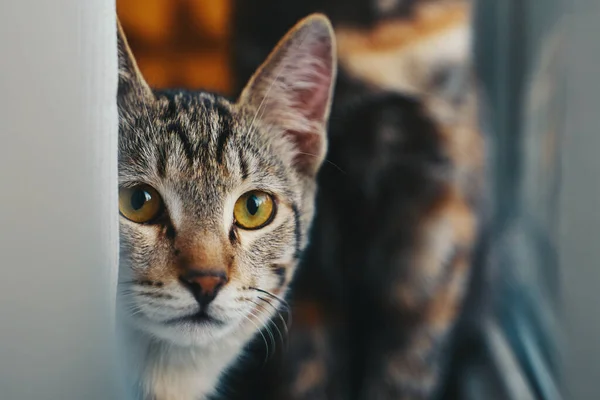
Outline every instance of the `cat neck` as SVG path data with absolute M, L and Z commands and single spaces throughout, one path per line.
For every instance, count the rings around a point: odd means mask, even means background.
M 133 383 L 137 393 L 135 398 L 146 400 L 204 400 L 216 390 L 222 375 L 229 366 L 233 364 L 242 353 L 244 347 L 256 331 L 243 327 L 230 336 L 222 338 L 203 346 L 180 346 L 169 342 L 154 338 L 132 326 L 126 326 L 122 328 L 121 341 L 123 345 L 126 381 L 129 387 Z

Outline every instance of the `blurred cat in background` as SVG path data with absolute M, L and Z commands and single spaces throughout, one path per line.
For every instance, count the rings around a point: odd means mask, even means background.
M 234 2 L 235 62 L 237 82 L 244 82 L 279 36 L 302 16 L 316 11 L 326 13 L 332 20 L 338 44 L 339 70 L 330 121 L 330 148 L 318 179 L 317 212 L 310 239 L 289 299 L 293 323 L 287 335 L 288 345 L 263 368 L 264 345 L 260 341 L 253 346 L 258 358 L 233 371 L 223 389 L 229 398 L 366 400 L 456 398 L 449 373 L 459 369 L 460 349 L 481 282 L 473 257 L 481 221 L 483 200 L 484 142 L 478 127 L 476 85 L 471 63 L 471 0 L 313 0 L 286 2 L 273 0 L 241 1 Z M 268 330 L 275 336 L 287 328 L 275 318 Z

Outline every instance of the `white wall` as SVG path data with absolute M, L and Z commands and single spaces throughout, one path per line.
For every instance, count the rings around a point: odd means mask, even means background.
M 117 264 L 116 153 L 117 118 L 115 101 L 116 87 L 116 61 L 115 6 L 112 0 L 12 0 L 0 2 L 0 379 L 0 398 L 8 400 L 69 400 L 118 399 L 111 351 L 113 344 L 113 307 Z

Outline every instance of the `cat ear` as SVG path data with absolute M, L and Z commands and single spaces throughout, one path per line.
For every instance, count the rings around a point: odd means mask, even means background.
M 117 33 L 118 55 L 118 102 L 126 101 L 135 98 L 141 99 L 153 97 L 151 90 L 142 75 L 133 56 L 120 22 L 117 18 Z
M 327 141 L 326 132 L 336 71 L 335 42 L 332 26 L 326 16 L 319 14 L 314 14 L 300 21 L 279 43 L 250 80 L 240 96 L 239 103 L 242 107 L 246 107 L 262 122 L 274 127 L 294 145 L 294 155 L 295 165 L 300 172 L 312 176 L 316 175 L 325 156 Z

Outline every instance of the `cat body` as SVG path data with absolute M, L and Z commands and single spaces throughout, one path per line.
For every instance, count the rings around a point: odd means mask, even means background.
M 138 398 L 146 400 L 202 400 L 214 393 L 222 373 L 242 356 L 244 347 L 276 313 L 292 279 L 299 259 L 308 241 L 308 232 L 313 218 L 316 180 L 326 149 L 326 127 L 336 70 L 334 37 L 328 20 L 316 14 L 300 22 L 280 43 L 252 78 L 236 103 L 209 93 L 178 90 L 152 91 L 139 72 L 120 25 L 118 29 L 119 65 L 119 168 L 120 258 L 118 308 L 127 383 Z
M 289 343 L 272 362 L 268 373 L 251 374 L 252 367 L 231 374 L 229 386 L 241 385 L 243 393 L 253 393 L 252 399 L 388 400 L 446 398 L 444 379 L 453 365 L 453 349 L 461 338 L 456 335 L 476 273 L 473 260 L 483 200 L 484 145 L 478 122 L 476 85 L 471 66 L 471 1 L 456 0 L 412 0 L 390 1 L 360 0 L 316 0 L 291 4 L 268 0 L 251 5 L 239 0 L 236 6 L 238 80 L 243 80 L 278 34 L 302 15 L 317 11 L 326 13 L 332 20 L 338 43 L 339 70 L 329 128 L 330 147 L 318 180 L 317 214 L 312 229 L 311 240 L 289 298 L 294 323 L 289 332 Z M 259 13 L 266 8 L 281 16 L 275 20 L 262 21 Z

